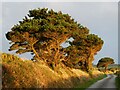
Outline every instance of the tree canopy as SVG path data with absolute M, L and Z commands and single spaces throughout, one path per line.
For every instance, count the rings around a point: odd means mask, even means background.
M 29 10 L 29 11 L 28 15 L 24 17 L 22 21 L 19 21 L 19 23 L 13 26 L 10 31 L 6 34 L 6 38 L 10 41 L 11 41 L 11 45 L 9 51 L 16 50 L 16 53 L 20 54 L 28 52 L 31 52 L 32 55 L 34 55 L 32 60 L 34 60 L 34 59 L 38 61 L 41 60 L 45 61 L 49 66 L 57 66 L 58 63 L 63 61 L 72 62 L 73 65 L 82 62 L 80 61 L 85 61 L 85 63 L 88 63 L 88 61 L 92 62 L 93 58 L 93 55 L 102 48 L 103 42 L 103 40 L 96 35 L 92 34 L 89 34 L 89 30 L 88 28 L 83 26 L 75 21 L 74 20 L 71 16 L 67 14 L 63 14 L 61 11 L 57 12 L 53 11 L 52 9 L 50 10 L 47 8 L 41 8 L 43 9 L 38 8 L 38 9 Z M 65 48 L 62 47 L 61 44 L 68 41 L 67 40 L 70 38 L 71 38 L 75 39 L 71 42 L 69 42 L 70 46 Z
M 103 67 L 105 67 L 105 72 L 107 69 L 108 65 L 113 64 L 114 64 L 114 59 L 113 59 L 109 57 L 103 57 L 105 58 L 101 58 L 98 63 L 97 66 L 98 68 Z
M 82 36 L 78 36 L 74 37 L 74 41 L 69 43 L 71 44 L 67 49 L 66 47 L 66 51 L 68 55 L 68 60 L 67 62 L 69 66 L 70 64 L 74 66 L 73 67 L 77 64 L 79 64 L 83 68 L 85 69 L 86 67 L 86 70 L 91 69 L 92 62 L 94 59 L 94 55 L 100 50 L 101 50 L 103 44 L 103 40 L 96 35 L 94 34 L 89 34 Z

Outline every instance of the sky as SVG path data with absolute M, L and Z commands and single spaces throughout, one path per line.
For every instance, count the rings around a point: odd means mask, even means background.
M 113 58 L 115 61 L 115 63 L 118 63 L 118 3 L 116 2 L 36 2 L 38 3 L 30 2 L 3 2 L 2 5 L 2 21 L 1 20 L 0 23 L 2 22 L 2 29 L 0 36 L 2 37 L 2 42 L 0 42 L 1 45 L 0 50 L 2 50 L 2 52 L 10 53 L 14 54 L 14 52 L 9 52 L 8 50 L 10 45 L 8 40 L 6 39 L 5 35 L 12 27 L 14 25 L 18 23 L 18 21 L 22 20 L 28 13 L 28 12 L 30 9 L 41 8 L 45 7 L 51 9 L 58 12 L 58 11 L 62 11 L 63 13 L 67 13 L 78 22 L 84 26 L 85 26 L 90 29 L 90 33 L 95 34 L 96 34 L 104 40 L 104 44 L 101 50 L 95 56 L 94 64 L 98 64 L 96 63 L 102 58 L 107 56 Z M 31 55 L 28 53 L 24 54 L 19 57 L 31 59 Z

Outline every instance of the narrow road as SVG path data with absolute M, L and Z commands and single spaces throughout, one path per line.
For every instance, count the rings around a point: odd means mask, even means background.
M 115 81 L 115 77 L 117 76 L 110 74 L 112 75 L 109 75 L 105 78 L 96 82 L 96 83 L 92 85 L 87 89 L 85 90 L 92 90 L 90 89 L 94 90 L 98 90 L 98 88 L 102 88 L 100 89 L 105 88 L 103 89 L 107 88 L 105 89 L 110 88 L 114 88 L 111 90 L 116 90 Z

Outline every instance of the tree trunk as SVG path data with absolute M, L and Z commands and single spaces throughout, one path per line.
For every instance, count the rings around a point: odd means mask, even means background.
M 40 58 L 38 54 L 34 48 L 34 44 L 39 40 L 36 40 L 31 46 L 32 49 L 34 53 L 37 57 L 39 60 Z
M 56 52 L 54 58 L 55 62 L 55 66 L 57 66 L 58 62 L 59 57 L 58 59 L 59 51 L 59 45 L 58 48 L 57 47 Z
M 105 66 L 105 73 L 107 70 L 107 66 Z
M 88 57 L 88 63 L 87 64 L 88 66 L 87 70 L 90 71 L 88 70 L 92 70 L 92 62 L 94 58 L 94 52 L 92 52 L 92 47 L 89 52 L 90 53 Z

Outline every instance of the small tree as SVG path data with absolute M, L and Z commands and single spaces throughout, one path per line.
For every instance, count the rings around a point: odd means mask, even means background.
M 105 58 L 101 58 L 98 63 L 97 66 L 98 68 L 103 67 L 104 67 L 106 72 L 108 65 L 113 64 L 114 64 L 114 59 L 113 59 L 109 57 L 103 57 Z

